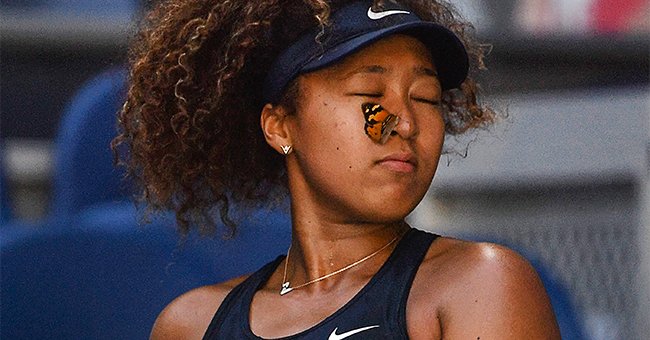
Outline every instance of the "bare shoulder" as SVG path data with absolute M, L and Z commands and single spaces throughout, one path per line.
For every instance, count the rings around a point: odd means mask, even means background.
M 530 263 L 518 253 L 506 247 L 495 244 L 471 242 L 448 238 L 440 238 L 431 247 L 416 277 L 415 288 L 419 289 L 421 296 L 429 296 L 433 298 L 419 300 L 436 309 L 436 318 L 435 322 L 439 324 L 443 338 L 460 339 L 487 339 L 491 338 L 508 339 L 560 339 L 559 332 L 548 296 L 538 275 Z M 433 279 L 440 283 L 430 285 L 426 282 Z
M 247 277 L 239 277 L 223 283 L 196 288 L 178 297 L 165 307 L 156 320 L 149 338 L 153 340 L 166 339 L 201 339 L 210 323 L 217 310 L 227 295 L 235 286 L 243 281 Z

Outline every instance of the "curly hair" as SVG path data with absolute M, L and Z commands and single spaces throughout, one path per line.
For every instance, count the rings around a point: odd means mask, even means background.
M 228 215 L 233 202 L 244 205 L 262 202 L 276 202 L 286 196 L 286 171 L 283 158 L 267 145 L 259 126 L 259 115 L 264 104 L 261 93 L 266 68 L 280 52 L 307 30 L 328 25 L 329 14 L 346 2 L 333 0 L 166 0 L 154 6 L 142 20 L 140 31 L 131 44 L 128 96 L 118 119 L 120 134 L 111 142 L 117 161 L 126 166 L 127 174 L 136 184 L 139 199 L 155 210 L 171 210 L 175 212 L 179 231 L 186 235 L 194 226 L 204 233 L 214 231 L 217 224 L 215 212 L 219 212 L 222 223 L 233 233 L 235 225 Z M 438 0 L 403 0 L 421 19 L 442 24 L 457 34 L 464 43 L 470 58 L 470 75 L 460 89 L 447 91 L 443 95 L 447 133 L 454 135 L 491 123 L 495 116 L 493 111 L 477 101 L 478 86 L 473 79 L 483 67 L 485 47 L 473 39 L 473 26 L 461 19 L 451 5 Z M 289 85 L 283 100 L 291 101 L 296 94 Z M 381 7 L 385 1 L 375 0 L 375 6 Z

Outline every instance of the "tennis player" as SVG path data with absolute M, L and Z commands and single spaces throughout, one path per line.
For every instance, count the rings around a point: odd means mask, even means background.
M 121 135 L 114 141 L 145 199 L 153 208 L 174 210 L 183 234 L 194 228 L 212 229 L 220 216 L 224 225 L 236 228 L 229 214 L 234 205 L 246 206 L 290 198 L 292 238 L 288 251 L 250 275 L 192 290 L 171 302 L 160 314 L 151 332 L 151 339 L 482 339 L 560 339 L 559 332 L 546 292 L 532 266 L 516 252 L 494 244 L 468 242 L 417 230 L 403 220 L 423 198 L 433 179 L 446 137 L 493 124 L 497 114 L 480 103 L 475 76 L 482 69 L 483 47 L 472 38 L 472 29 L 447 3 L 434 0 L 368 1 L 281 0 L 168 0 L 150 11 L 132 48 L 129 97 L 120 116 Z

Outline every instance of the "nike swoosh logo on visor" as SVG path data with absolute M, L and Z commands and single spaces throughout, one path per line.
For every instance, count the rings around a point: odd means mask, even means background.
M 377 20 L 385 17 L 388 16 L 396 14 L 410 14 L 410 12 L 401 10 L 390 10 L 379 12 L 374 12 L 371 6 L 368 10 L 367 15 L 370 19 L 375 20 Z
M 333 331 L 328 338 L 328 340 L 339 340 L 350 337 L 351 336 L 355 334 L 375 328 L 379 328 L 379 325 L 372 325 L 374 326 L 369 326 L 352 330 L 341 334 L 336 334 L 338 327 L 333 330 Z

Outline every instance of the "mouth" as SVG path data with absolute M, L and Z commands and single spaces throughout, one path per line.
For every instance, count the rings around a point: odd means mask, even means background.
M 417 165 L 417 160 L 413 154 L 409 152 L 401 152 L 392 154 L 391 154 L 379 160 L 377 164 L 386 168 L 392 171 L 403 173 L 409 173 L 414 171 Z

